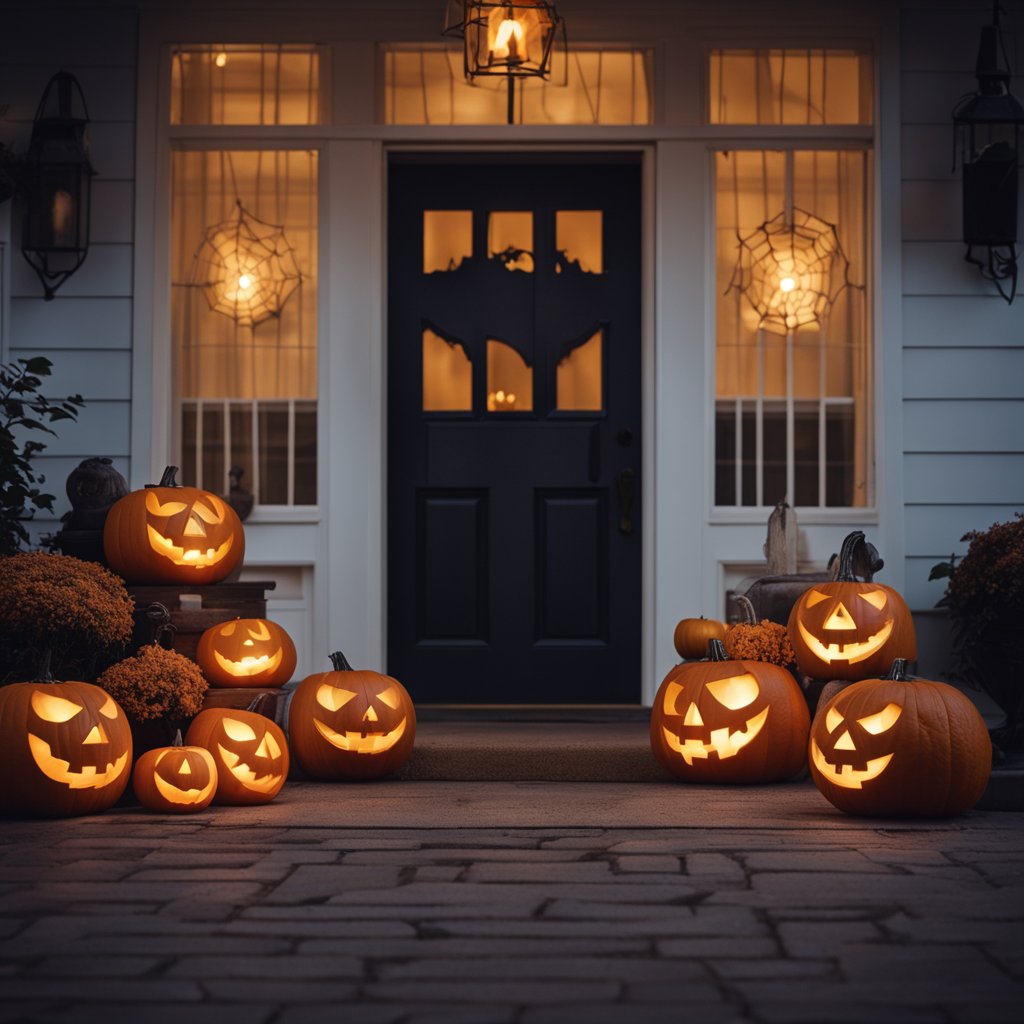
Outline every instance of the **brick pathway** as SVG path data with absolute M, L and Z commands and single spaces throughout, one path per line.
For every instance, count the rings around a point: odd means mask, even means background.
M 5 822 L 0 834 L 0 1021 L 159 1024 L 304 1024 L 308 1022 L 435 1024 L 689 1024 L 747 1022 L 1019 1022 L 1024 986 L 1024 813 L 975 812 L 947 822 L 859 821 L 835 813 L 809 784 L 737 789 L 651 784 L 378 783 L 355 786 L 291 783 L 276 803 L 263 808 L 216 808 L 192 818 L 171 819 L 128 808 L 96 817 L 53 822 Z

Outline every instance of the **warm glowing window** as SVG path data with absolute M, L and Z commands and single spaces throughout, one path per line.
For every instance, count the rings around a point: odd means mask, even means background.
M 171 124 L 198 124 L 297 125 L 322 123 L 324 119 L 321 100 L 319 51 L 314 46 L 214 44 L 176 47 L 172 53 Z
M 556 373 L 556 408 L 561 411 L 598 411 L 603 408 L 602 389 L 602 351 L 603 331 L 599 330 L 582 343 L 572 348 L 558 363 Z
M 581 271 L 598 274 L 603 273 L 603 247 L 602 234 L 603 216 L 602 211 L 571 210 L 571 211 L 559 210 L 556 214 L 556 249 L 566 263 L 577 263 Z M 561 271 L 562 267 L 560 262 L 556 266 L 556 271 Z
M 525 80 L 516 89 L 516 122 L 528 124 L 650 124 L 652 119 L 649 82 L 651 57 L 646 51 L 623 49 L 581 49 L 570 47 L 567 55 L 555 48 L 551 75 L 548 80 Z M 507 92 L 505 79 L 499 76 L 467 80 L 464 74 L 462 51 L 454 49 L 386 49 L 384 57 L 385 88 L 384 121 L 388 124 L 452 125 L 457 124 L 505 124 L 507 120 Z
M 724 506 L 769 506 L 783 500 L 798 506 L 865 506 L 871 504 L 871 360 L 869 302 L 867 288 L 869 152 L 849 150 L 731 151 L 716 155 L 717 294 L 716 325 L 716 504 Z
M 499 211 L 488 214 L 488 257 L 501 259 L 507 269 L 532 272 L 534 268 L 533 216 L 531 211 L 519 211 L 503 212 Z
M 873 98 L 870 54 L 847 50 L 803 49 L 766 49 L 762 50 L 720 50 L 711 53 L 709 71 L 709 121 L 714 124 L 755 124 L 834 125 L 871 124 Z
M 316 500 L 317 368 L 317 152 L 277 149 L 257 151 L 178 151 L 172 154 L 172 329 L 174 348 L 174 377 L 183 481 L 226 494 L 234 466 L 242 468 L 241 485 L 263 505 L 314 504 Z
M 472 365 L 463 346 L 447 340 L 428 328 L 424 328 L 422 340 L 422 360 L 423 382 L 422 406 L 424 411 L 472 411 Z
M 489 412 L 500 413 L 533 411 L 533 370 L 512 346 L 494 339 L 487 339 L 487 407 Z
M 463 260 L 472 257 L 472 230 L 473 216 L 471 210 L 428 210 L 423 213 L 423 273 L 456 270 Z

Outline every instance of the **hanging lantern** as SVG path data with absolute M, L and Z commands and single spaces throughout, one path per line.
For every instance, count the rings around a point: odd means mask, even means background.
M 739 239 L 739 255 L 730 288 L 738 287 L 760 316 L 760 327 L 771 332 L 785 334 L 802 326 L 820 322 L 840 290 L 847 285 L 848 262 L 843 252 L 834 226 L 796 206 L 789 215 L 783 212 L 760 226 L 751 234 Z
M 251 214 L 236 199 L 237 211 L 232 219 L 208 228 L 205 240 L 195 254 L 191 283 L 201 288 L 210 308 L 233 319 L 241 326 L 255 326 L 270 318 L 280 316 L 285 303 L 301 282 L 301 276 L 292 247 L 285 236 L 283 228 L 260 220 Z
M 556 38 L 561 33 L 564 47 L 565 31 L 564 20 L 558 16 L 554 3 L 543 0 L 511 0 L 507 2 L 492 0 L 450 0 L 444 34 L 463 38 L 464 70 L 466 77 L 505 76 L 508 81 L 508 124 L 514 122 L 514 85 L 517 78 L 547 78 L 550 73 L 553 50 Z
M 89 117 L 81 87 L 73 74 L 60 71 L 48 81 L 36 113 L 26 159 L 27 190 L 21 240 L 22 253 L 40 278 L 46 300 L 52 299 L 57 290 L 81 265 L 87 255 L 89 239 L 91 180 L 94 170 L 89 160 L 87 130 Z M 75 115 L 75 93 L 83 116 Z M 56 104 L 56 112 L 51 112 L 53 96 Z
M 1024 122 L 1024 108 L 1009 92 L 1011 72 L 999 24 L 999 5 L 993 3 L 993 25 L 983 27 L 976 63 L 977 91 L 964 97 L 954 108 L 953 117 L 956 146 L 962 168 L 963 239 L 967 246 L 965 260 L 978 266 L 983 277 L 994 283 L 1001 296 L 1010 304 L 1014 298 L 1018 273 L 1017 258 L 1018 189 L 1020 132 Z

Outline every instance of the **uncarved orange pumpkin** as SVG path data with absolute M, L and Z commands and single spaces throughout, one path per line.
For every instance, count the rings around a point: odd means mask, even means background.
M 706 783 L 752 783 L 777 781 L 793 777 L 805 764 L 809 716 L 806 701 L 792 674 L 779 666 L 763 662 L 728 659 L 721 641 L 711 640 L 708 660 L 684 662 L 674 667 L 663 680 L 651 709 L 650 736 L 654 756 L 670 772 L 682 780 Z
M 856 530 L 844 540 L 840 555 L 840 567 L 836 580 L 815 584 L 803 593 L 792 608 L 788 622 L 788 631 L 799 671 L 813 679 L 852 681 L 884 674 L 895 658 L 916 659 L 916 636 L 912 616 L 902 596 L 894 589 L 877 583 L 857 580 L 852 569 L 854 550 L 865 535 Z
M 129 582 L 136 583 L 202 585 L 216 583 L 226 578 L 242 560 L 244 552 L 244 531 L 240 520 L 232 508 L 218 496 L 199 488 L 178 486 L 175 480 L 177 467 L 167 467 L 158 485 L 150 485 L 120 498 L 111 508 L 105 521 L 103 537 L 105 559 L 111 568 Z
M 297 657 L 294 644 L 286 631 L 278 624 L 262 618 L 240 618 L 216 624 L 205 630 L 198 641 L 196 660 L 210 684 L 219 687 L 277 687 L 289 682 L 295 669 Z
M 686 659 L 700 659 L 705 657 L 710 639 L 723 640 L 726 633 L 726 626 L 722 622 L 702 617 L 696 618 L 685 618 L 680 620 L 675 627 L 673 639 L 675 648 L 680 657 Z
M 132 784 L 136 797 L 143 806 L 154 811 L 173 814 L 195 813 L 204 809 L 213 801 L 217 789 L 218 775 L 214 758 L 204 747 L 183 745 L 180 730 L 173 745 L 149 750 L 138 759 L 132 772 Z
M 834 806 L 851 814 L 873 816 L 945 816 L 960 813 L 974 806 L 985 790 L 991 772 L 992 748 L 987 728 L 973 702 L 959 690 L 943 682 L 907 678 L 905 660 L 897 659 L 885 678 L 858 681 L 843 689 L 817 712 L 810 731 L 809 756 L 812 777 L 819 790 Z
M 397 679 L 372 671 L 352 670 L 343 654 L 336 652 L 330 656 L 334 670 L 310 675 L 300 683 L 292 698 L 289 711 L 289 733 L 296 762 L 309 776 L 328 779 L 369 779 L 391 774 L 403 765 L 411 753 L 415 739 L 416 715 L 410 695 Z
M 214 800 L 215 804 L 244 805 L 268 803 L 276 797 L 287 779 L 290 761 L 288 744 L 283 731 L 275 722 L 255 712 L 224 708 L 209 708 L 200 712 L 190 725 L 185 738 L 186 744 L 203 747 L 212 754 L 217 768 L 218 784 Z

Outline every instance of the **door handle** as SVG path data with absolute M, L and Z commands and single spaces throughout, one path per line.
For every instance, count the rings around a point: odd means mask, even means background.
M 626 467 L 619 472 L 616 482 L 619 506 L 619 531 L 624 534 L 631 534 L 633 530 L 632 510 L 635 497 L 636 481 L 636 474 L 633 469 Z

